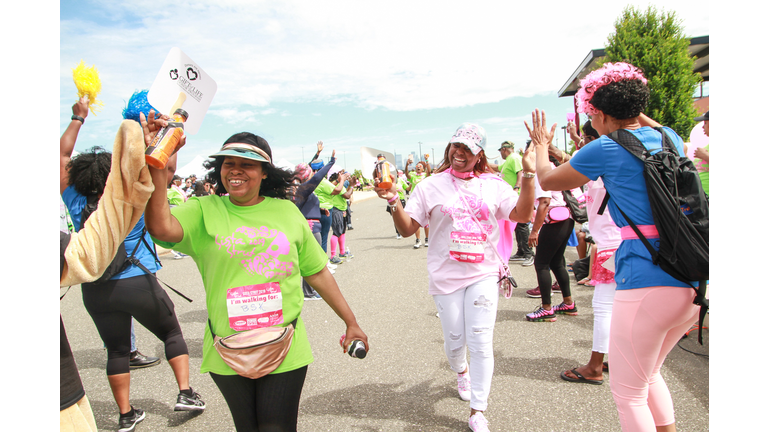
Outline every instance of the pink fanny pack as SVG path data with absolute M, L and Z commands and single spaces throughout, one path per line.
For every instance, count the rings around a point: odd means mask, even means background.
M 659 234 L 657 229 L 655 225 L 637 225 L 637 227 L 640 231 L 643 236 L 648 239 L 655 238 L 659 238 Z M 622 241 L 623 240 L 639 239 L 639 238 L 631 226 L 625 226 L 620 229 Z
M 558 222 L 566 220 L 570 218 L 570 212 L 567 207 L 551 207 L 548 212 L 548 218 L 551 224 L 553 222 Z

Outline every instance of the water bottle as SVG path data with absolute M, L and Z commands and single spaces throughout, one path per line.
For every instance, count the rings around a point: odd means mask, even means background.
M 350 251 L 349 247 L 347 246 L 345 249 L 345 256 L 346 258 L 350 258 L 352 257 Z
M 362 359 L 366 357 L 367 353 L 364 342 L 360 340 L 353 340 L 348 347 L 347 352 L 350 357 Z M 345 335 L 342 335 L 340 342 L 343 347 L 343 342 L 345 338 Z
M 155 168 L 160 169 L 165 168 L 168 160 L 175 150 L 184 132 L 184 123 L 188 118 L 188 113 L 179 107 L 175 112 L 166 126 L 159 130 L 152 142 L 147 148 L 145 152 L 146 163 Z

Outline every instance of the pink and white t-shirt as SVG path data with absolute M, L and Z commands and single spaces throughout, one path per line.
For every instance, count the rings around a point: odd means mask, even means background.
M 618 248 L 621 241 L 620 229 L 616 226 L 611 217 L 607 205 L 602 216 L 597 214 L 605 196 L 606 192 L 602 179 L 599 178 L 595 181 L 590 181 L 587 183 L 588 189 L 586 193 L 587 197 L 586 209 L 589 222 L 589 230 L 598 250 Z
M 509 220 L 509 214 L 515 207 L 518 197 L 510 185 L 499 178 L 492 175 L 462 180 L 444 171 L 426 178 L 412 192 L 405 209 L 409 216 L 422 226 L 430 225 L 430 243 L 427 255 L 427 264 L 429 275 L 429 295 L 449 294 L 489 276 L 498 274 L 500 262 L 490 245 L 499 242 L 498 220 Z M 462 190 L 466 202 L 482 227 L 478 227 L 456 189 Z M 467 254 L 457 250 L 466 246 Z

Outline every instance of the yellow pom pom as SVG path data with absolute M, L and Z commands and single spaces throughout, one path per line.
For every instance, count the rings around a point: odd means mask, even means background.
M 96 66 L 86 67 L 83 60 L 81 60 L 77 67 L 73 69 L 73 79 L 78 91 L 78 99 L 87 96 L 89 100 L 89 107 L 92 113 L 96 116 L 96 110 L 100 111 L 103 106 L 103 102 L 96 99 L 101 89 L 101 84 Z

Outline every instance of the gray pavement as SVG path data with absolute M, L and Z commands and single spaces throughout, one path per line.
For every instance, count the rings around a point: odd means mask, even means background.
M 441 329 L 432 298 L 427 293 L 426 248 L 413 249 L 413 237 L 397 240 L 385 203 L 367 193 L 357 193 L 352 209 L 353 230 L 347 233 L 347 242 L 354 256 L 338 267 L 335 276 L 362 329 L 368 334 L 371 349 L 366 359 L 355 359 L 343 354 L 337 342 L 345 329 L 343 323 L 323 301 L 306 301 L 302 315 L 307 327 L 315 361 L 309 368 L 302 396 L 299 419 L 299 431 L 468 431 L 469 405 L 457 396 L 455 376 L 445 360 Z M 609 388 L 610 374 L 601 386 L 571 383 L 560 380 L 559 373 L 587 362 L 591 348 L 593 316 L 591 307 L 592 289 L 571 283 L 580 315 L 559 317 L 555 323 L 528 323 L 523 315 L 537 307 L 539 300 L 525 297 L 525 290 L 536 286 L 534 268 L 512 265 L 513 274 L 519 285 L 510 300 L 501 298 L 494 337 L 495 372 L 486 415 L 492 431 L 620 431 L 618 416 Z M 235 431 L 228 408 L 210 377 L 199 373 L 203 333 L 207 318 L 202 281 L 192 259 L 175 260 L 164 254 L 159 278 L 195 300 L 190 304 L 169 290 L 190 351 L 191 385 L 208 404 L 205 412 L 197 415 L 172 411 L 178 389 L 165 358 L 158 366 L 132 371 L 131 404 L 148 412 L 145 420 L 137 426 L 136 431 Z M 84 385 L 94 411 L 99 430 L 117 430 L 118 413 L 105 374 L 106 354 L 95 327 L 82 304 L 79 287 L 73 287 L 61 303 L 61 313 Z M 686 351 L 709 354 L 708 335 L 705 331 L 705 346 L 699 346 L 693 334 L 673 349 L 661 371 L 674 397 L 678 431 L 709 431 L 709 359 Z M 163 357 L 163 344 L 143 327 L 136 325 L 139 349 L 143 354 Z M 567 248 L 566 259 L 571 263 L 576 257 L 575 248 Z

